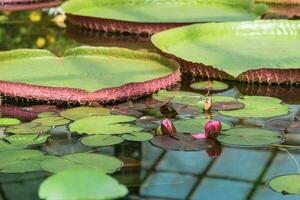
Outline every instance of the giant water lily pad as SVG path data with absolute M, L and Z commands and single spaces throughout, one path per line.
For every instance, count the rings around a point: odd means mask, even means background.
M 112 173 L 118 170 L 123 166 L 123 162 L 116 158 L 109 156 L 99 154 L 89 153 L 76 153 L 74 154 L 69 154 L 61 157 L 53 156 L 47 156 L 47 158 L 42 162 L 41 163 L 41 167 L 45 170 L 54 173 L 67 169 L 76 168 L 83 168 L 88 169 L 86 168 L 100 169 L 106 172 L 107 173 Z
M 1 52 L 0 55 L 0 68 L 1 72 L 0 77 L 0 92 L 6 96 L 30 98 L 41 100 L 55 100 L 84 103 L 91 102 L 105 102 L 113 100 L 124 99 L 135 97 L 160 90 L 171 86 L 180 80 L 180 74 L 177 63 L 166 59 L 157 54 L 136 51 L 118 48 L 86 47 L 78 47 L 67 51 L 61 59 L 57 57 L 48 51 L 44 50 L 37 50 L 23 49 Z
M 19 119 L 13 118 L 0 118 L 0 127 L 3 126 L 15 125 L 21 123 Z
M 88 117 L 95 116 L 100 116 L 109 115 L 110 111 L 109 109 L 100 107 L 77 107 L 75 108 L 68 109 L 66 110 L 61 112 L 60 115 L 65 118 L 72 120 L 76 120 Z
M 238 21 L 256 19 L 263 13 L 266 11 L 266 6 L 261 4 L 252 4 L 252 0 L 222 0 L 224 1 L 209 0 L 191 1 L 179 0 L 171 2 L 165 1 L 131 0 L 116 0 L 112 1 L 108 0 L 83 2 L 79 0 L 71 0 L 62 5 L 70 22 L 79 25 L 94 29 L 107 30 L 112 30 L 143 33 L 153 33 L 168 28 L 189 23 L 220 21 Z M 166 12 L 166 10 L 172 10 L 172 12 Z
M 106 174 L 100 170 L 92 169 L 72 169 L 70 170 L 66 170 L 56 174 L 46 179 L 41 185 L 39 189 L 39 197 L 42 199 L 52 200 L 57 199 L 70 199 L 74 200 L 91 199 L 105 200 L 108 199 L 117 199 L 125 196 L 128 192 L 127 188 L 123 185 L 119 184 L 117 180 Z
M 215 144 L 213 140 L 209 139 L 195 139 L 189 134 L 179 133 L 175 133 L 173 138 L 168 135 L 156 136 L 151 141 L 152 144 L 158 147 L 169 150 L 186 151 L 199 151 L 208 149 L 212 148 Z
M 243 118 L 265 118 L 279 116 L 288 114 L 289 110 L 287 105 L 286 104 L 282 104 L 280 99 L 275 98 L 271 97 L 255 96 L 245 96 L 242 98 L 237 100 L 240 102 L 246 105 L 243 109 L 227 111 L 220 111 L 220 113 L 227 116 Z
M 0 172 L 5 173 L 21 173 L 28 172 L 37 171 L 41 170 L 40 163 L 44 158 L 44 153 L 40 151 L 34 150 L 13 150 L 15 151 L 10 151 L 0 152 Z
M 300 175 L 298 174 L 294 174 L 296 175 L 285 175 L 276 177 L 270 180 L 268 184 L 271 188 L 277 192 L 284 194 L 293 194 L 300 195 Z
M 154 45 L 164 52 L 177 57 L 180 62 L 189 62 L 184 66 L 188 66 L 187 71 L 196 73 L 197 71 L 204 76 L 220 78 L 237 79 L 248 82 L 286 83 L 291 84 L 299 82 L 300 64 L 300 56 L 298 53 L 300 50 L 300 21 L 278 20 L 262 20 L 263 21 L 221 23 L 197 24 L 166 31 L 157 34 L 152 37 L 152 41 Z M 220 75 L 221 71 L 225 71 L 228 76 Z M 211 66 L 219 70 L 210 69 Z
M 154 136 L 150 133 L 144 132 L 135 132 L 133 133 L 127 134 L 123 134 L 122 137 L 123 138 L 128 141 L 137 141 L 135 142 L 139 141 L 139 142 L 151 140 L 153 137 Z
M 43 8 L 48 8 L 58 6 L 61 2 L 61 0 L 37 0 L 33 1 L 21 0 L 1 0 L 0 9 L 0 11 L 10 11 L 29 10 L 35 10 Z
M 22 149 L 26 148 L 28 146 L 25 144 L 10 144 L 9 142 L 2 139 L 0 141 L 0 152 L 5 151 L 15 150 Z
M 48 126 L 43 126 L 39 123 L 30 122 L 28 123 L 24 123 L 7 127 L 5 131 L 5 132 L 10 133 L 21 135 L 24 134 L 38 134 L 48 132 L 51 128 Z
M 174 121 L 174 125 L 176 128 L 177 132 L 186 133 L 202 133 L 204 132 L 204 128 L 205 124 L 210 120 L 208 120 L 203 117 L 204 118 L 196 118 L 180 120 L 176 120 Z M 222 130 L 227 130 L 233 127 L 232 126 L 232 125 L 226 122 L 221 122 L 222 128 Z
M 135 118 L 130 116 L 120 115 L 109 115 L 107 116 L 95 116 L 77 120 L 71 124 L 70 124 L 69 128 L 71 132 L 75 132 L 81 134 L 121 134 L 135 132 L 143 130 L 141 129 L 143 128 L 135 127 L 133 126 L 128 123 L 137 119 Z
M 82 138 L 80 141 L 80 142 L 86 146 L 91 147 L 96 147 L 109 146 L 119 144 L 123 142 L 125 140 L 122 137 L 110 135 L 90 135 L 92 136 L 87 136 Z
M 234 146 L 247 147 L 261 147 L 284 142 L 284 140 L 283 136 L 278 133 L 271 130 L 255 128 L 235 128 L 222 132 L 222 134 L 218 136 L 217 140 L 226 145 Z

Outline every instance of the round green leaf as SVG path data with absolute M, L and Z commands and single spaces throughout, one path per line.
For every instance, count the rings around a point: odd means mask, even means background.
M 205 124 L 210 120 L 208 120 L 204 118 L 193 118 L 191 119 L 177 120 L 173 122 L 177 132 L 184 133 L 202 133 L 204 132 L 204 128 Z M 222 130 L 227 130 L 233 127 L 232 126 L 232 125 L 226 122 L 221 122 L 222 126 Z
M 118 136 L 106 135 L 90 135 L 92 136 L 87 136 L 82 138 L 80 141 L 83 144 L 87 146 L 92 147 L 109 146 L 119 144 L 123 142 L 124 140 L 124 139 Z
M 120 198 L 126 195 L 128 191 L 126 187 L 120 184 L 113 178 L 100 170 L 94 169 L 70 169 L 58 173 L 46 179 L 41 185 L 39 189 L 39 197 L 42 199 L 52 200 L 56 199 L 70 199 L 74 200 L 91 199 L 103 200 L 110 199 L 115 199 Z
M 199 82 L 196 82 L 191 84 L 190 87 L 196 90 L 202 90 L 219 91 L 226 90 L 228 87 L 228 85 L 222 82 L 216 81 L 203 81 Z
M 61 117 L 41 117 L 43 118 L 38 118 L 32 121 L 32 123 L 39 123 L 43 126 L 51 126 L 49 127 L 55 126 L 59 126 L 67 124 L 70 122 L 69 120 Z
M 46 135 L 44 134 L 42 135 L 33 134 L 29 135 L 16 135 L 6 136 L 4 139 L 10 142 L 11 144 L 16 145 L 28 145 L 41 144 L 45 143 L 50 135 Z
M 284 140 L 283 136 L 274 131 L 260 128 L 233 128 L 235 129 L 230 129 L 226 131 L 222 132 L 222 134 L 218 136 L 217 140 L 226 145 L 234 146 L 247 147 L 262 147 L 274 144 L 278 144 L 284 142 Z
M 0 152 L 3 151 L 7 151 L 14 150 L 23 149 L 27 147 L 27 145 L 25 144 L 9 144 L 6 140 L 5 142 L 2 138 L 0 141 Z
M 272 179 L 268 183 L 271 188 L 277 192 L 284 194 L 293 194 L 300 195 L 300 175 L 298 174 L 294 174 L 296 175 L 289 175 L 279 176 Z
M 256 20 L 258 21 L 222 23 L 215 23 L 197 24 L 169 30 L 161 32 L 152 36 L 151 40 L 154 45 L 164 52 L 194 63 L 202 64 L 208 66 L 212 66 L 229 74 L 235 77 L 250 70 L 267 69 L 299 69 L 300 65 L 300 56 L 298 53 L 300 50 L 299 44 L 300 40 L 299 21 L 283 20 Z M 249 77 L 258 82 L 262 78 L 253 73 L 253 77 Z M 271 74 L 269 74 L 270 81 L 276 81 L 277 77 L 276 78 Z
M 202 1 L 193 1 L 179 0 L 168 2 L 170 1 L 129 0 L 116 0 L 112 1 L 108 0 L 102 0 L 98 2 L 92 1 L 83 2 L 79 0 L 72 0 L 63 4 L 63 8 L 66 13 L 74 15 L 78 15 L 84 17 L 103 18 L 116 20 L 145 23 L 188 23 L 205 22 L 228 21 L 238 21 L 256 19 L 266 11 L 267 7 L 263 4 L 253 4 L 248 0 L 242 0 Z M 173 11 L 171 12 L 166 12 L 166 10 Z
M 60 115 L 65 118 L 72 120 L 76 120 L 93 116 L 102 116 L 109 115 L 110 110 L 106 108 L 98 107 L 78 107 L 69 109 L 66 110 L 61 112 Z
M 150 133 L 144 132 L 132 132 L 134 133 L 127 134 L 123 134 L 122 137 L 123 138 L 126 140 L 131 141 L 141 141 L 139 142 L 151 140 L 153 137 L 154 136 Z
M 84 133 L 87 134 L 121 134 L 134 132 L 143 130 L 141 129 L 143 128 L 135 127 L 134 127 L 129 124 L 125 124 L 127 123 L 136 120 L 136 118 L 128 116 L 120 115 L 111 115 L 107 116 L 95 116 L 77 120 L 71 124 L 70 124 L 69 128 L 71 132 L 76 132 L 80 134 Z
M 33 122 L 29 122 L 31 123 L 24 123 L 17 125 L 10 126 L 6 128 L 5 132 L 7 133 L 20 134 L 18 135 L 25 134 L 38 134 L 48 132 L 51 128 L 47 126 L 43 126 L 39 123 Z
M 154 98 L 160 101 L 167 101 L 169 100 L 174 103 L 184 104 L 191 105 L 197 105 L 198 102 L 204 100 L 205 97 L 202 95 L 197 93 L 180 91 L 169 91 L 163 90 L 165 91 L 161 91 L 156 94 L 153 95 Z
M 289 110 L 287 105 L 286 104 L 282 104 L 280 99 L 275 98 L 271 97 L 255 96 L 245 96 L 241 99 L 237 100 L 245 105 L 243 109 L 227 111 L 220 111 L 221 114 L 228 116 L 242 118 L 265 118 L 279 116 L 288 114 Z
M 13 118 L 0 118 L 0 126 L 4 126 L 15 125 L 21 123 L 19 119 Z
M 44 153 L 40 151 L 34 150 L 13 150 L 15 151 L 10 151 L 0 152 L 0 172 L 5 173 L 21 173 L 28 172 L 37 171 L 41 170 L 40 163 L 43 159 L 44 157 Z
M 76 154 L 71 154 L 60 157 L 54 156 L 47 156 L 47 157 L 41 164 L 42 169 L 54 173 L 67 169 L 76 168 L 95 168 L 100 169 L 108 173 L 112 173 L 118 170 L 123 166 L 123 162 L 118 159 L 114 157 L 99 154 L 91 153 L 74 153 Z

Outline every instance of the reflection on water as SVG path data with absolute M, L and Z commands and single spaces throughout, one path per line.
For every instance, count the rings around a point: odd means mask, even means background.
M 220 155 L 215 159 L 211 158 L 206 151 L 190 152 L 168 151 L 155 147 L 148 142 L 126 142 L 120 145 L 96 149 L 91 149 L 84 146 L 78 141 L 79 135 L 73 135 L 63 126 L 51 130 L 52 139 L 42 146 L 41 150 L 53 155 L 63 155 L 78 152 L 99 152 L 117 157 L 123 160 L 125 164 L 121 170 L 114 175 L 120 182 L 128 186 L 130 193 L 125 199 L 172 199 L 249 200 L 263 200 L 267 199 L 278 200 L 297 200 L 300 196 L 290 195 L 281 195 L 264 186 L 269 179 L 279 175 L 297 173 L 297 165 L 287 152 L 274 148 L 243 148 L 223 147 Z M 112 46 L 124 47 L 136 49 L 148 49 L 153 50 L 148 38 L 138 38 L 134 36 L 113 35 L 106 33 L 69 29 L 63 30 L 54 26 L 46 12 L 33 13 L 29 12 L 7 13 L 0 13 L 0 50 L 8 50 L 18 48 L 43 48 L 51 50 L 58 55 L 62 55 L 65 49 L 79 45 Z M 48 174 L 44 172 L 16 174 L 0 174 L 0 199 L 18 199 L 27 200 L 38 199 L 37 192 L 40 184 Z M 300 89 L 296 87 L 245 85 L 230 82 L 228 90 L 218 94 L 236 97 L 240 95 L 257 95 L 277 97 L 290 104 L 290 116 L 299 116 Z M 1 117 L 16 117 L 24 121 L 30 121 L 36 117 L 36 113 L 26 110 L 22 106 L 2 105 L 0 109 Z M 259 119 L 240 119 L 217 116 L 217 118 L 226 120 L 238 126 L 260 126 L 267 120 Z M 287 134 L 286 145 L 300 146 L 300 133 Z M 201 79 L 195 77 L 185 76 L 184 81 L 181 85 L 181 90 L 197 92 L 189 88 L 190 83 Z M 300 162 L 300 150 L 290 150 L 296 159 Z M 151 101 L 147 98 L 144 102 Z

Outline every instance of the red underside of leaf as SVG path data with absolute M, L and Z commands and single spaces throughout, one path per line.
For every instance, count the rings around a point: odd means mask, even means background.
M 70 103 L 78 103 L 83 104 L 94 103 L 106 103 L 112 101 L 133 99 L 142 96 L 167 88 L 171 87 L 178 83 L 181 79 L 180 69 L 177 69 L 176 71 L 163 77 L 162 77 L 144 82 L 130 83 L 118 87 L 101 89 L 97 91 L 93 92 L 89 92 L 85 90 L 72 88 L 54 87 L 39 86 L 21 83 L 17 83 L 2 81 L 0 81 L 0 94 L 11 97 L 16 97 L 28 99 L 32 99 L 50 101 L 62 101 Z
M 28 10 L 32 10 L 44 8 L 54 7 L 59 5 L 62 1 L 60 0 L 43 0 L 39 1 L 29 0 L 0 0 L 0 11 L 9 11 Z M 12 3 L 8 5 L 1 5 L 1 3 Z
M 119 20 L 105 19 L 101 18 L 89 17 L 74 15 L 70 14 L 66 14 L 67 16 L 68 22 L 69 22 L 74 25 L 82 27 L 93 30 L 96 30 L 108 32 L 120 32 L 135 33 L 145 35 L 151 35 L 158 32 L 169 29 L 181 26 L 187 25 L 193 23 L 149 23 L 135 22 L 131 22 Z

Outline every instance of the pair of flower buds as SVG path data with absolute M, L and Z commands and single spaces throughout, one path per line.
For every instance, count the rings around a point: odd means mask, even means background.
M 204 127 L 204 133 L 191 133 L 191 136 L 195 138 L 196 139 L 201 139 L 216 138 L 220 133 L 222 127 L 220 121 L 215 121 L 211 120 L 206 123 Z M 161 129 L 164 134 L 170 134 L 176 133 L 176 129 L 171 120 L 169 119 L 164 119 L 161 123 Z

